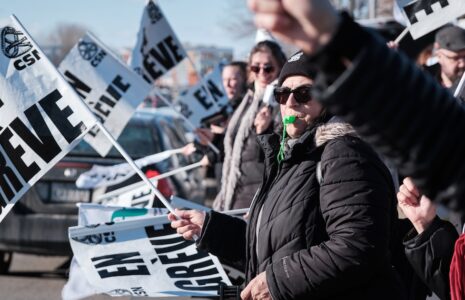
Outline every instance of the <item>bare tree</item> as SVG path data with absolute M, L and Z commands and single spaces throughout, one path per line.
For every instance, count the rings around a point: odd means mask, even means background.
M 228 15 L 224 22 L 220 24 L 225 32 L 225 33 L 229 35 L 235 39 L 241 39 L 248 38 L 252 37 L 256 35 L 257 29 L 254 23 L 252 14 L 245 4 L 245 1 L 229 0 L 226 4 L 227 8 L 226 9 Z M 289 56 L 297 51 L 297 48 L 293 45 L 288 44 L 281 42 L 279 42 L 285 54 Z
M 253 21 L 253 17 L 251 13 L 247 8 L 244 1 L 231 1 L 233 0 L 227 2 L 227 9 L 226 9 L 228 16 L 225 20 L 221 25 L 225 31 L 230 35 L 235 38 L 246 38 L 255 35 L 256 29 L 255 25 Z
M 78 24 L 66 23 L 59 23 L 55 28 L 48 36 L 46 40 L 48 45 L 54 49 L 49 56 L 50 60 L 56 65 L 60 63 L 70 50 L 87 31 L 87 29 L 83 26 Z

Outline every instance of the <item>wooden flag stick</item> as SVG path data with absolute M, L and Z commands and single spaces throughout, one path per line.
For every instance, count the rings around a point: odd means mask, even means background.
M 394 43 L 399 44 L 404 37 L 406 36 L 409 31 L 408 27 L 407 26 L 395 40 Z

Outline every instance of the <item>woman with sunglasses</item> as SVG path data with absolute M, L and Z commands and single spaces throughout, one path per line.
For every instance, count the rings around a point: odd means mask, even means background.
M 269 134 L 258 136 L 265 153 L 265 170 L 263 182 L 250 208 L 248 222 L 213 211 L 206 213 L 195 211 L 177 211 L 182 220 L 178 221 L 171 214 L 172 226 L 188 240 L 195 234 L 200 237 L 197 241 L 197 246 L 223 258 L 244 263 L 247 281 L 241 297 L 247 299 L 403 299 L 399 290 L 401 286 L 391 265 L 389 248 L 393 229 L 391 225 L 397 216 L 395 194 L 390 173 L 374 151 L 358 137 L 348 124 L 339 122 L 329 116 L 319 103 L 312 98 L 310 92 L 316 72 L 308 68 L 309 61 L 305 55 L 298 53 L 289 59 L 281 71 L 279 85 L 275 92 L 283 118 L 283 135 Z
M 217 210 L 224 210 L 249 207 L 255 193 L 261 182 L 263 170 L 263 154 L 256 140 L 256 136 L 273 129 L 273 113 L 270 108 L 264 106 L 262 99 L 266 86 L 277 79 L 280 70 L 286 59 L 279 45 L 271 41 L 261 41 L 251 51 L 249 58 L 249 75 L 250 87 L 241 103 L 236 110 L 229 121 L 224 140 L 224 159 L 220 190 L 213 204 L 213 208 Z

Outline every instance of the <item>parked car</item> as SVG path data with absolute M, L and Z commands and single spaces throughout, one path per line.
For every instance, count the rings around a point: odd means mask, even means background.
M 0 273 L 7 272 L 11 261 L 12 253 L 16 252 L 46 255 L 72 255 L 68 239 L 68 227 L 77 225 L 77 218 L 78 210 L 75 203 L 82 202 L 91 202 L 104 192 L 109 190 L 98 189 L 94 190 L 76 188 L 75 182 L 80 174 L 90 169 L 94 164 L 105 165 L 111 165 L 123 162 L 122 157 L 114 147 L 107 156 L 103 158 L 98 155 L 84 140 L 79 144 L 28 191 L 5 218 L 0 225 Z M 172 114 L 158 112 L 154 109 L 137 111 L 117 140 L 133 159 L 137 159 L 156 153 L 170 149 L 180 148 L 189 142 L 186 139 L 187 133 L 181 119 Z M 202 170 L 197 169 L 186 172 L 180 173 L 158 182 L 158 188 L 163 195 L 168 198 L 173 194 L 202 203 L 205 192 L 202 183 Z M 154 165 L 148 166 L 142 169 L 146 174 L 155 175 L 195 162 L 179 154 Z M 141 180 L 135 175 L 122 185 Z

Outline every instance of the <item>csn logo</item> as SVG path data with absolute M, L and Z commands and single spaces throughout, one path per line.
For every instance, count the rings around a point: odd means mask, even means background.
M 19 31 L 12 27 L 8 26 L 2 29 L 1 36 L 1 45 L 3 54 L 7 57 L 11 59 L 15 59 L 13 63 L 16 70 L 20 71 L 33 64 L 40 59 L 38 50 L 33 49 L 31 42 L 27 38 L 21 31 Z
M 90 62 L 93 67 L 97 67 L 106 55 L 106 51 L 100 50 L 96 44 L 92 42 L 89 42 L 82 40 L 78 43 L 78 50 L 81 56 L 84 60 L 90 61 Z
M 147 9 L 149 17 L 151 21 L 151 24 L 154 24 L 161 20 L 163 17 L 161 10 L 158 7 L 158 6 L 151 1 L 148 4 Z

